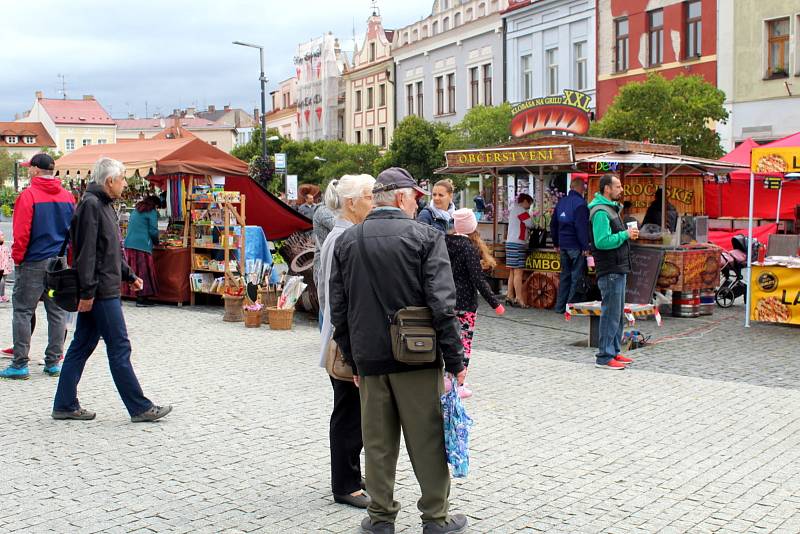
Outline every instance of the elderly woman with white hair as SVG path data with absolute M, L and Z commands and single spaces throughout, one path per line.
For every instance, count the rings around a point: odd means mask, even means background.
M 351 382 L 331 378 L 334 394 L 333 410 L 330 421 L 330 436 L 332 490 L 335 502 L 365 509 L 371 501 L 364 492 L 361 473 L 360 456 L 363 445 L 361 431 L 361 419 L 359 389 Z M 373 176 L 363 175 L 347 175 L 330 183 L 325 194 L 325 204 L 336 216 L 334 227 L 325 239 L 320 255 L 320 271 L 318 279 L 318 292 L 322 317 L 322 341 L 320 366 L 325 367 L 325 359 L 333 333 L 328 295 L 328 288 L 337 240 L 346 229 L 363 221 L 372 209 L 372 189 L 375 182 Z
M 111 373 L 118 392 L 133 422 L 155 421 L 171 412 L 171 406 L 155 406 L 143 393 L 130 361 L 131 347 L 122 310 L 120 290 L 123 281 L 140 291 L 144 283 L 132 271 L 123 257 L 117 215 L 112 205 L 113 201 L 120 198 L 127 183 L 123 163 L 103 156 L 96 163 L 91 175 L 91 182 L 76 210 L 71 224 L 70 233 L 73 250 L 73 267 L 77 271 L 80 294 L 77 323 L 72 342 L 65 356 L 54 401 L 52 417 L 58 420 L 94 420 L 95 413 L 81 407 L 77 395 L 77 387 L 86 363 L 102 337 L 105 343 Z

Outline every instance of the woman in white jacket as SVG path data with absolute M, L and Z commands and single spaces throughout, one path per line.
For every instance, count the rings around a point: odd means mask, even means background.
M 366 509 L 370 502 L 369 497 L 364 493 L 360 462 L 360 454 L 363 447 L 362 439 L 359 389 L 351 382 L 331 378 L 334 395 L 333 410 L 330 421 L 330 436 L 332 490 L 335 502 Z M 320 252 L 320 267 L 317 289 L 322 316 L 320 366 L 325 368 L 325 359 L 333 333 L 328 295 L 328 285 L 331 274 L 333 254 L 338 238 L 348 228 L 363 221 L 372 209 L 372 191 L 375 181 L 370 175 L 345 175 L 341 179 L 332 181 L 325 192 L 325 204 L 336 216 L 334 227 L 326 238 Z

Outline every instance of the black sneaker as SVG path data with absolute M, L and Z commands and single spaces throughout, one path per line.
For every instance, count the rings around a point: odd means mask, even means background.
M 77 409 L 79 410 L 71 411 L 60 411 L 52 410 L 51 417 L 56 420 L 92 420 L 96 418 L 96 413 L 82 408 Z
M 423 534 L 464 534 L 467 530 L 468 521 L 465 515 L 461 514 L 454 514 L 447 517 L 445 524 L 441 525 L 433 521 L 423 523 Z
M 380 522 L 373 522 L 370 517 L 365 517 L 361 523 L 361 534 L 395 534 L 395 526 L 393 523 L 378 521 Z
M 172 410 L 172 405 L 164 406 L 165 407 L 153 405 L 150 409 L 138 415 L 131 417 L 131 421 L 135 423 L 138 422 L 150 422 L 155 421 L 169 414 Z

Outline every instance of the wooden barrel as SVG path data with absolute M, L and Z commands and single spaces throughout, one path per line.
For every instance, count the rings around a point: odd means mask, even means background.
M 673 292 L 672 309 L 672 316 L 675 317 L 689 318 L 698 317 L 700 314 L 700 292 L 696 290 L 695 291 L 677 292 Z

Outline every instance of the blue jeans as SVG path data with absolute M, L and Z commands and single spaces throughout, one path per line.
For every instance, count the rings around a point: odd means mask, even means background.
M 598 352 L 596 356 L 598 364 L 604 365 L 621 352 L 621 342 L 624 326 L 624 306 L 626 282 L 626 274 L 611 273 L 598 277 L 597 282 L 602 296 L 601 317 L 600 315 Z
M 560 252 L 560 260 L 561 268 L 557 303 L 554 309 L 560 313 L 564 313 L 566 308 L 566 303 L 572 303 L 574 298 L 578 282 L 583 277 L 586 263 L 585 258 L 581 250 L 566 250 L 562 249 Z
M 77 396 L 77 387 L 86 363 L 102 337 L 106 345 L 110 370 L 118 392 L 131 416 L 139 415 L 152 407 L 153 403 L 144 396 L 130 361 L 131 347 L 122 311 L 121 298 L 95 300 L 91 311 L 79 313 L 73 339 L 64 359 L 54 402 L 54 411 L 74 411 L 81 408 Z

